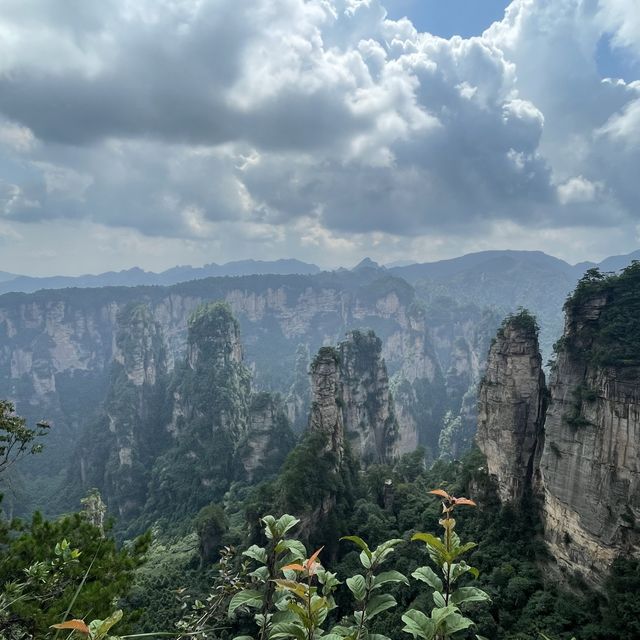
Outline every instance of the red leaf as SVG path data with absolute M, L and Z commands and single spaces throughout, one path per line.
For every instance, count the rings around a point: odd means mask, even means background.
M 293 563 L 282 567 L 282 571 L 288 570 L 301 571 L 301 572 L 305 570 L 305 567 L 297 563 Z
M 472 500 L 465 498 L 454 498 L 453 501 L 455 505 L 460 505 L 477 506 L 477 504 Z
M 62 623 L 51 625 L 51 628 L 62 629 L 68 629 L 76 631 L 89 636 L 90 630 L 83 620 L 73 619 Z

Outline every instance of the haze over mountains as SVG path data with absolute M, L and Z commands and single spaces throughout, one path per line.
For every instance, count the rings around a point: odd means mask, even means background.
M 310 275 L 318 273 L 322 270 L 318 265 L 289 258 L 267 261 L 250 259 L 229 262 L 222 264 L 210 263 L 198 268 L 188 265 L 177 266 L 158 273 L 135 267 L 125 270 L 75 276 L 51 276 L 43 277 L 29 276 L 0 271 L 0 294 L 11 292 L 31 293 L 37 290 L 82 287 L 160 285 L 165 286 L 210 277 L 240 276 L 269 274 L 280 275 Z M 424 263 L 396 262 L 382 266 L 366 257 L 355 268 L 383 268 L 413 284 L 424 279 L 436 282 L 455 281 L 470 275 L 493 274 L 530 269 L 573 283 L 588 269 L 597 266 L 603 271 L 618 271 L 635 259 L 640 259 L 640 250 L 624 255 L 611 256 L 598 263 L 587 261 L 572 265 L 563 260 L 538 251 L 489 250 L 465 255 L 450 259 Z

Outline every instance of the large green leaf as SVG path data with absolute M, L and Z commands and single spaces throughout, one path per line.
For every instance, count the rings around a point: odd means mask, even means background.
M 453 613 L 446 618 L 445 624 L 446 632 L 449 634 L 453 634 L 457 632 L 468 628 L 474 624 L 473 621 L 463 616 L 458 613 Z
M 456 564 L 452 564 L 450 569 L 451 577 L 451 583 L 455 582 L 458 578 L 466 573 L 470 573 L 477 579 L 479 575 L 479 571 L 474 567 L 469 566 L 466 562 L 462 561 Z
M 374 578 L 374 590 L 386 583 L 393 582 L 401 582 L 408 586 L 409 584 L 408 578 L 398 571 L 393 570 L 389 571 L 383 572 Z
M 367 569 L 370 569 L 372 565 L 372 557 L 369 556 L 365 550 L 363 550 L 360 554 L 360 561 L 363 567 Z
M 417 568 L 412 574 L 411 573 L 412 577 L 423 582 L 427 584 L 437 591 L 443 591 L 443 585 L 442 581 L 435 573 L 431 568 L 427 566 Z
M 453 561 L 461 555 L 474 548 L 478 545 L 474 542 L 469 542 L 462 545 L 454 547 L 449 555 L 449 561 Z
M 463 603 L 489 601 L 490 599 L 489 595 L 484 591 L 475 587 L 462 587 L 455 590 L 451 596 L 452 603 L 459 605 Z
M 281 553 L 285 550 L 289 552 L 287 559 L 287 563 L 295 560 L 301 560 L 306 558 L 306 549 L 303 543 L 297 540 L 291 539 L 281 539 L 276 546 L 276 552 Z
M 431 616 L 437 628 L 450 616 L 458 613 L 458 609 L 455 605 L 449 604 L 448 606 L 440 608 L 436 608 L 432 611 Z
M 266 537 L 269 539 L 272 539 L 277 536 L 277 530 L 276 519 L 271 515 L 267 515 L 261 519 L 265 526 L 264 532 Z
M 342 540 L 347 540 L 353 542 L 364 551 L 368 558 L 371 560 L 372 554 L 367 543 L 361 538 L 358 536 L 352 535 L 350 536 L 344 536 L 339 539 Z
M 433 535 L 428 533 L 420 533 L 415 533 L 412 537 L 412 541 L 419 540 L 423 542 L 443 556 L 443 557 L 447 555 L 447 550 L 444 544 L 440 539 Z
M 410 610 L 403 615 L 401 619 L 405 624 L 403 631 L 412 634 L 414 638 L 421 638 L 424 640 L 433 640 L 435 636 L 435 623 L 423 613 L 417 610 Z
M 267 559 L 267 550 L 254 544 L 241 554 L 245 556 L 253 559 L 266 565 Z
M 361 601 L 365 599 L 366 593 L 366 582 L 364 577 L 360 574 L 356 574 L 346 580 L 346 584 L 353 594 L 357 601 Z
M 276 525 L 278 532 L 280 536 L 284 536 L 290 529 L 301 521 L 297 518 L 289 514 L 284 514 L 277 520 Z
M 388 594 L 380 594 L 372 597 L 369 601 L 366 607 L 366 614 L 368 620 L 380 613 L 390 608 L 394 607 L 397 603 L 394 597 Z
M 401 539 L 390 539 L 380 544 L 372 553 L 373 560 L 379 564 L 383 562 L 393 551 L 395 547 L 404 541 Z
M 446 603 L 445 599 L 442 593 L 438 591 L 434 591 L 432 595 L 433 600 L 436 607 L 443 608 L 447 606 Z
M 291 622 L 284 622 L 273 625 L 269 636 L 270 640 L 274 640 L 278 638 L 287 638 L 292 637 L 297 639 L 295 640 L 306 640 L 306 630 L 298 624 Z
M 263 597 L 259 591 L 253 590 L 244 590 L 237 593 L 232 597 L 228 607 L 228 615 L 232 616 L 236 609 L 242 606 L 258 608 L 262 605 Z
M 91 632 L 91 637 L 100 640 L 106 636 L 111 628 L 121 620 L 123 616 L 123 610 L 117 610 L 110 616 L 103 620 L 95 620 L 90 623 L 89 628 Z

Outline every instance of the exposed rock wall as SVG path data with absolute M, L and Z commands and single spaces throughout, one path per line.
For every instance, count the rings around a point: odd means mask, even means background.
M 332 347 L 322 347 L 311 364 L 311 377 L 312 399 L 309 420 L 309 430 L 325 435 L 328 449 L 336 454 L 338 462 L 341 461 L 344 451 L 344 425 L 342 408 L 340 404 L 340 381 L 339 356 L 337 350 Z
M 278 469 L 294 442 L 281 398 L 268 393 L 252 391 L 249 371 L 243 362 L 239 325 L 225 304 L 213 303 L 199 307 L 190 319 L 186 355 L 172 372 L 168 370 L 162 329 L 145 304 L 128 305 L 118 315 L 119 328 L 114 344 L 114 361 L 111 366 L 110 388 L 99 417 L 81 440 L 76 453 L 80 460 L 79 471 L 69 484 L 78 489 L 67 493 L 70 502 L 91 487 L 98 487 L 105 497 L 111 513 L 119 515 L 118 526 L 124 530 L 148 525 L 159 517 L 179 518 L 194 515 L 199 508 L 220 499 L 233 480 L 257 481 Z
M 620 554 L 640 554 L 640 365 L 631 361 L 622 365 L 603 366 L 593 361 L 593 354 L 597 347 L 594 331 L 601 322 L 601 315 L 611 308 L 613 301 L 608 294 L 597 293 L 578 304 L 568 306 L 565 331 L 550 384 L 551 399 L 545 425 L 545 445 L 541 463 L 544 503 L 545 537 L 554 555 L 562 565 L 579 572 L 592 581 L 602 580 L 613 559 Z M 634 294 L 640 297 L 640 288 Z
M 385 363 L 382 357 L 382 342 L 373 332 L 352 331 L 347 335 L 347 339 L 339 344 L 340 388 L 340 398 L 346 434 L 353 451 L 364 463 L 383 462 L 390 460 L 394 451 L 399 429 L 389 388 L 389 380 Z
M 540 418 L 546 395 L 535 334 L 521 330 L 507 322 L 490 351 L 487 372 L 480 389 L 478 443 L 486 455 L 489 472 L 497 478 L 501 500 L 510 502 L 522 495 L 523 490 L 532 483 L 541 500 L 545 540 L 561 568 L 579 573 L 591 583 L 602 582 L 616 556 L 640 556 L 640 263 L 634 263 L 620 274 L 606 277 L 596 272 L 588 272 L 566 304 L 565 331 L 556 348 L 557 356 L 550 379 L 548 403 L 541 432 Z
M 486 371 L 479 390 L 477 443 L 486 456 L 489 474 L 496 478 L 500 497 L 503 502 L 519 501 L 533 482 L 535 473 L 535 463 L 542 437 L 545 405 L 545 381 L 539 349 L 535 321 L 531 316 L 521 314 L 507 318 L 490 349 Z
M 344 447 L 344 439 L 348 440 L 354 454 L 366 463 L 389 461 L 393 455 L 398 434 L 398 428 L 389 387 L 389 380 L 384 360 L 381 355 L 381 340 L 372 332 L 351 331 L 337 347 L 322 347 L 311 365 L 312 391 L 312 401 L 309 425 L 311 430 L 322 432 L 327 436 L 330 448 L 341 457 Z

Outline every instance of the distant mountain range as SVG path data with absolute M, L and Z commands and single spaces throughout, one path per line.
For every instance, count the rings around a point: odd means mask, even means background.
M 384 270 L 413 284 L 421 283 L 444 284 L 500 274 L 503 278 L 520 271 L 549 275 L 566 282 L 569 287 L 589 268 L 598 267 L 603 271 L 618 271 L 635 259 L 640 259 L 640 250 L 629 254 L 609 257 L 599 263 L 585 262 L 574 265 L 540 251 L 491 250 L 464 255 L 456 258 L 424 263 L 412 263 L 401 261 L 382 266 L 367 257 L 352 270 L 373 269 Z M 211 263 L 202 267 L 178 266 L 159 273 L 147 271 L 137 267 L 117 272 L 112 271 L 96 275 L 35 277 L 27 276 L 0 271 L 0 294 L 11 292 L 29 293 L 43 289 L 79 288 L 113 286 L 168 285 L 211 277 L 258 275 L 312 275 L 322 271 L 317 265 L 294 259 L 280 259 L 273 261 L 247 260 L 235 261 L 222 264 Z
M 188 281 L 212 277 L 259 275 L 269 274 L 276 275 L 289 275 L 293 274 L 312 275 L 322 271 L 318 266 L 293 259 L 281 259 L 274 261 L 244 260 L 231 262 L 220 265 L 213 263 L 200 267 L 178 266 L 159 273 L 145 271 L 137 267 L 117 272 L 112 271 L 96 275 L 38 277 L 23 276 L 0 271 L 0 294 L 11 292 L 22 292 L 29 293 L 43 289 L 57 289 L 74 287 L 81 288 L 92 287 L 119 286 L 160 285 L 166 286 Z

